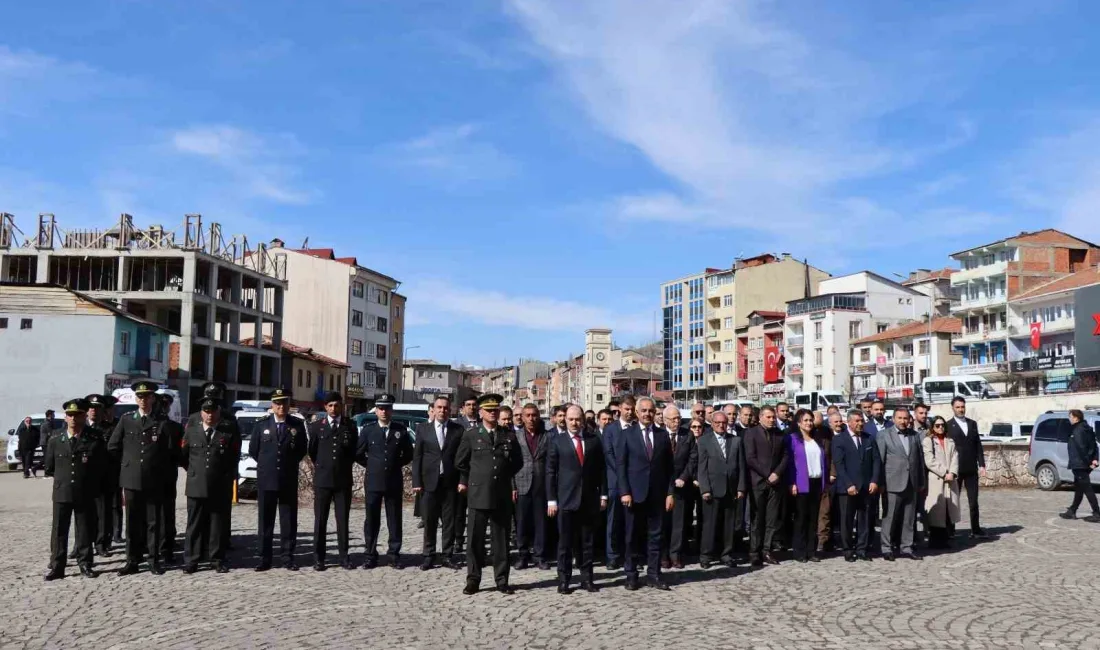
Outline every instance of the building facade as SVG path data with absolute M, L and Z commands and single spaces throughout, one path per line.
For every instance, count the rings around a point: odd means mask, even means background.
M 396 396 L 401 395 L 403 390 L 403 372 L 405 353 L 405 313 L 407 297 L 394 291 L 391 295 L 390 312 L 389 370 L 388 374 L 390 382 L 389 392 Z
M 457 409 L 465 400 L 475 397 L 477 393 L 473 386 L 472 375 L 469 371 L 443 363 L 427 359 L 414 359 L 406 362 L 403 368 L 403 376 L 400 380 L 405 389 L 396 394 L 403 403 L 430 403 L 438 396 L 442 395 L 451 398 L 453 411 Z
M 952 317 L 934 317 L 930 324 L 927 319 L 905 323 L 850 342 L 850 395 L 853 400 L 867 396 L 911 401 L 920 394 L 916 389 L 926 377 L 950 375 L 953 369 L 961 364 L 961 356 L 953 351 L 951 341 L 961 328 L 961 321 Z
M 283 364 L 283 377 L 282 386 L 290 388 L 294 404 L 301 412 L 319 412 L 324 410 L 324 399 L 327 392 L 331 391 L 343 394 L 347 381 L 348 364 L 318 353 L 312 349 L 284 341 L 282 346 Z M 355 414 L 353 410 L 348 414 Z
M 1009 302 L 1043 284 L 1078 271 L 1093 267 L 1100 263 L 1100 247 L 1053 229 L 1027 232 L 950 255 L 962 268 L 952 275 L 951 283 L 958 290 L 959 298 L 951 313 L 962 320 L 962 331 L 954 338 L 955 349 L 962 354 L 963 365 L 955 371 L 961 374 L 983 375 L 997 389 L 1006 390 L 1010 382 L 1010 364 L 1018 350 L 1010 345 Z
M 786 389 L 780 361 L 784 348 L 784 329 L 785 313 L 776 311 L 754 311 L 749 315 L 748 324 L 738 329 L 738 349 L 744 351 L 739 355 L 738 370 L 739 393 L 743 398 L 762 403 L 773 403 L 786 398 Z M 769 354 L 773 356 L 772 361 L 772 371 L 768 372 Z
M 950 268 L 938 269 L 940 270 L 919 269 L 910 273 L 908 278 L 901 282 L 902 285 L 915 290 L 925 295 L 931 302 L 933 312 L 937 316 L 947 316 L 951 313 L 952 304 L 958 300 L 958 288 L 951 283 L 951 277 L 957 270 Z

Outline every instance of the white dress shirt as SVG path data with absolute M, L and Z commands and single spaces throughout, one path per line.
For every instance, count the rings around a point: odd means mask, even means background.
M 822 476 L 822 449 L 815 440 L 804 440 L 804 450 L 808 471 L 808 475 L 810 479 L 820 479 Z

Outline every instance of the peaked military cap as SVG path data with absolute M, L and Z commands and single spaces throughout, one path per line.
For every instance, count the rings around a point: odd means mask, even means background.
M 211 381 L 204 383 L 202 387 L 203 397 L 212 397 L 218 399 L 222 399 L 225 391 L 225 383 L 218 381 Z
M 387 393 L 383 393 L 376 399 L 375 403 L 375 407 L 392 408 L 396 400 L 394 396 Z
M 482 395 L 478 399 L 478 406 L 480 409 L 491 410 L 498 410 L 503 400 L 503 396 L 493 393 L 487 393 Z
M 68 401 L 63 404 L 63 409 L 66 414 L 86 413 L 88 409 L 88 400 L 81 398 L 77 398 Z
M 272 392 L 270 397 L 270 401 L 274 402 L 281 401 L 287 401 L 291 399 L 290 392 L 282 388 L 277 388 Z
M 207 412 L 220 410 L 221 406 L 221 401 L 212 397 L 204 397 L 200 404 L 200 409 Z
M 143 380 L 135 382 L 131 385 L 131 389 L 136 395 L 140 395 L 154 393 L 157 391 L 158 387 L 157 383 L 147 380 Z
M 88 407 L 109 408 L 113 407 L 118 401 L 116 397 L 102 394 L 89 394 L 84 399 L 88 402 Z

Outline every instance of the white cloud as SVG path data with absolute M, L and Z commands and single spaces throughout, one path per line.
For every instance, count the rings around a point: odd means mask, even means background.
M 97 93 L 123 89 L 123 83 L 118 79 L 109 77 L 83 63 L 66 61 L 27 50 L 17 51 L 0 44 L 0 113 L 27 118 L 38 117 L 55 102 L 69 102 L 83 100 Z M 5 126 L 0 125 L 0 135 Z
M 495 180 L 511 176 L 515 171 L 515 162 L 482 136 L 483 129 L 478 124 L 465 123 L 451 126 L 436 128 L 409 140 L 384 147 L 379 152 L 378 159 L 380 163 L 412 169 L 417 173 L 427 174 L 448 185 L 455 186 L 480 181 Z
M 176 152 L 205 159 L 220 166 L 232 174 L 235 182 L 241 185 L 248 196 L 283 204 L 300 205 L 309 203 L 312 198 L 311 192 L 293 187 L 298 172 L 297 168 L 282 161 L 301 154 L 302 149 L 293 136 L 284 135 L 273 138 L 265 138 L 253 133 L 229 125 L 202 125 L 179 130 L 171 134 L 170 143 Z
M 652 314 L 644 312 L 629 315 L 613 311 L 602 306 L 596 306 L 544 296 L 516 295 L 496 291 L 457 286 L 445 280 L 419 280 L 415 278 L 402 284 L 402 293 L 407 294 L 409 304 L 427 305 L 432 314 L 445 314 L 458 321 L 517 328 L 536 331 L 555 331 L 582 332 L 587 328 L 610 327 L 617 335 L 636 336 L 650 336 L 652 332 Z M 425 317 L 416 321 L 417 325 L 439 324 Z

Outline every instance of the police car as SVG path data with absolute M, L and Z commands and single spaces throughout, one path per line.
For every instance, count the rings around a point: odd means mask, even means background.
M 238 497 L 254 493 L 257 479 L 257 462 L 249 456 L 250 438 L 256 423 L 268 417 L 271 412 L 264 410 L 259 410 L 239 409 L 235 414 L 242 437 L 241 452 L 238 467 Z M 302 416 L 296 413 L 291 413 L 290 416 L 305 420 Z

